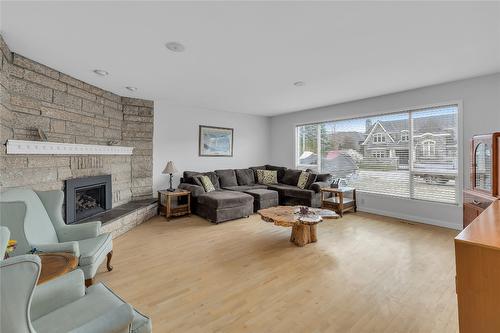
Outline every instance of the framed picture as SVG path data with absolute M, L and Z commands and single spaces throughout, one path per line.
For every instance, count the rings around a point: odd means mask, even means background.
M 229 157 L 233 157 L 233 128 L 228 128 L 216 127 L 200 125 L 199 128 L 199 156 Z

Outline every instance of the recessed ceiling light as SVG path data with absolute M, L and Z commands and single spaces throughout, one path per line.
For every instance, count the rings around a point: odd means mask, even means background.
M 127 86 L 126 89 L 133 92 L 137 91 L 138 88 L 136 87 L 131 86 Z
M 109 75 L 109 72 L 105 70 L 99 69 L 95 69 L 93 72 L 98 75 L 102 76 L 106 76 Z
M 307 84 L 303 81 L 299 81 L 292 83 L 297 87 L 305 86 Z
M 169 42 L 165 45 L 170 51 L 177 52 L 183 52 L 185 49 L 184 45 L 178 42 Z

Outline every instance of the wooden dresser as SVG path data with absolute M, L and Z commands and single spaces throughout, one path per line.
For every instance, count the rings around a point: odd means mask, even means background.
M 465 190 L 463 193 L 463 227 L 466 227 L 497 199 L 497 198 L 481 192 L 469 190 Z
M 500 203 L 498 199 L 500 186 L 500 132 L 490 134 L 474 136 L 471 142 L 471 190 L 464 191 L 463 214 L 463 224 L 465 229 L 455 238 L 456 278 L 456 290 L 458 302 L 459 326 L 461 333 L 487 333 L 500 332 Z
M 459 323 L 460 333 L 487 333 L 500 332 L 500 201 L 496 200 L 489 206 L 455 238 L 456 274 L 456 290 L 458 302 Z

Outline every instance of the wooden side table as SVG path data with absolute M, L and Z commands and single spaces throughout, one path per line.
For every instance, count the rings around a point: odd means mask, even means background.
M 190 191 L 180 189 L 176 189 L 175 191 L 171 192 L 166 190 L 162 190 L 158 191 L 158 215 L 164 215 L 168 221 L 172 216 L 191 215 L 190 199 L 191 201 Z M 162 200 L 164 197 L 164 201 Z M 184 202 L 180 201 L 184 200 Z
M 338 188 L 321 188 L 321 208 L 331 209 L 335 211 L 342 217 L 345 211 L 353 210 L 355 212 L 357 211 L 356 196 L 356 192 L 355 188 L 349 187 L 342 187 Z M 325 198 L 325 193 L 331 193 L 333 197 Z M 353 193 L 351 197 L 347 197 L 344 195 L 349 193 Z
M 41 284 L 60 276 L 74 270 L 78 265 L 78 261 L 77 257 L 72 254 L 68 253 L 58 252 L 53 253 L 42 253 L 38 254 L 41 260 L 41 270 L 39 278 L 36 284 Z

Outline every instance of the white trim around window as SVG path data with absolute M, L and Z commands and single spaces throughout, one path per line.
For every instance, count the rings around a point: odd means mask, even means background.
M 463 152 L 464 148 L 463 143 L 463 104 L 461 100 L 453 100 L 453 101 L 415 106 L 394 110 L 388 112 L 366 113 L 356 118 L 350 118 L 346 117 L 318 122 L 296 124 L 295 132 L 296 134 L 298 126 L 319 124 L 338 121 L 356 119 L 367 118 L 406 112 L 419 111 L 423 109 L 429 109 L 455 105 L 457 109 L 456 121 L 457 121 L 456 127 L 457 159 L 458 158 L 455 176 L 455 198 L 456 202 L 452 205 L 462 206 L 463 171 Z M 297 153 L 298 142 L 297 137 L 295 133 L 295 144 L 294 150 L 296 165 L 297 168 L 308 168 L 321 170 L 321 158 L 318 158 L 318 162 L 315 166 L 309 165 L 300 165 Z M 390 194 L 373 193 L 369 191 L 367 193 L 382 197 L 394 197 L 394 195 Z M 413 142 L 412 131 L 408 131 L 408 142 Z M 401 197 L 401 199 L 410 200 L 429 201 L 425 199 L 409 198 Z M 401 142 L 407 144 L 407 140 L 403 140 L 402 134 L 399 140 L 395 141 L 399 143 Z M 444 205 L 450 205 L 450 203 L 445 203 L 437 201 L 436 203 Z M 318 147 L 317 155 L 320 156 L 321 147 Z M 414 153 L 412 151 L 409 155 L 410 161 Z M 413 193 L 414 190 L 413 185 L 409 192 Z M 408 170 L 413 174 L 411 166 Z M 420 133 L 419 135 L 415 135 L 415 137 L 422 136 Z M 321 136 L 319 132 L 317 136 Z M 318 141 L 321 142 L 320 138 Z M 362 189 L 360 192 L 363 193 Z

